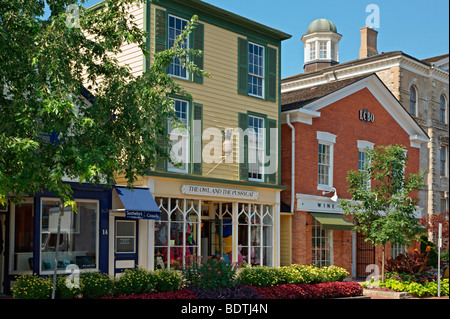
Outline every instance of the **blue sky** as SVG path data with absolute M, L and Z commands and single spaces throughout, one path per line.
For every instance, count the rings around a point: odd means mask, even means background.
M 306 32 L 308 26 L 314 19 L 325 18 L 336 23 L 337 31 L 343 36 L 339 44 L 340 63 L 359 58 L 360 28 L 365 26 L 367 17 L 371 14 L 366 12 L 366 7 L 371 4 L 375 4 L 379 7 L 380 21 L 378 32 L 378 52 L 401 51 L 414 57 L 421 59 L 444 54 L 449 52 L 449 0 L 323 0 L 319 1 L 291 0 L 203 0 L 211 4 L 292 35 L 292 38 L 282 43 L 282 64 L 281 69 L 283 78 L 303 72 L 303 44 L 300 40 L 302 35 Z M 99 0 L 88 0 L 84 6 L 88 7 L 101 1 Z

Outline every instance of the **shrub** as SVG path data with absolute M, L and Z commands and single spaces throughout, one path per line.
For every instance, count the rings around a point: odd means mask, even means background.
M 97 299 L 111 294 L 113 290 L 114 282 L 112 278 L 109 275 L 98 272 L 84 272 L 80 274 L 80 283 L 81 293 L 83 298 L 90 299 Z
M 427 248 L 426 253 L 419 253 L 417 250 L 403 254 L 401 254 L 394 258 L 390 258 L 386 260 L 385 270 L 388 272 L 407 273 L 413 275 L 419 275 L 432 268 L 427 266 L 428 260 L 429 262 L 428 254 L 431 248 Z
M 322 281 L 330 282 L 343 281 L 349 274 L 349 273 L 346 269 L 332 265 L 332 266 L 325 267 L 321 268 L 321 273 L 323 274 L 322 279 Z
M 406 292 L 410 293 L 419 297 L 436 296 L 438 288 L 437 287 L 437 282 L 428 282 L 421 284 L 417 282 L 405 281 L 400 281 L 395 279 L 389 278 L 391 279 L 386 279 L 384 283 L 380 281 L 373 282 L 373 284 L 380 287 L 385 287 L 397 291 Z M 444 278 L 441 282 L 441 295 L 443 296 L 449 294 L 449 280 Z M 363 287 L 366 288 L 369 284 L 364 282 Z
M 68 277 L 67 275 L 57 276 L 56 286 L 55 297 L 57 299 L 72 299 L 81 294 L 81 284 L 80 287 L 68 287 L 66 281 Z
M 123 295 L 140 294 L 152 292 L 156 287 L 156 276 L 151 272 L 139 267 L 125 270 L 119 278 L 115 280 L 114 287 L 114 295 L 118 296 Z
M 41 277 L 34 275 L 23 275 L 18 277 L 16 282 L 12 289 L 13 297 L 19 299 L 46 299 L 50 298 L 52 290 L 52 283 L 49 277 Z
M 155 288 L 157 292 L 161 292 L 174 291 L 179 289 L 181 285 L 182 280 L 180 276 L 176 271 L 164 269 L 160 269 L 154 272 L 156 284 Z
M 272 286 L 278 284 L 279 276 L 278 272 L 276 268 L 264 267 L 247 267 L 249 268 L 244 268 L 240 270 L 238 277 L 238 281 L 241 285 L 245 285 L 259 287 L 265 287 Z
M 185 285 L 189 285 L 209 290 L 213 289 L 233 287 L 236 283 L 236 268 L 234 265 L 227 262 L 221 258 L 212 258 L 208 257 L 200 262 L 193 260 L 186 265 L 182 272 Z
M 347 277 L 348 273 L 344 268 L 333 266 L 319 268 L 313 265 L 302 265 L 294 264 L 294 265 L 277 268 L 259 267 L 251 267 L 240 270 L 238 278 L 240 284 L 260 287 L 264 287 L 282 284 L 301 284 L 318 283 L 326 281 L 341 281 Z

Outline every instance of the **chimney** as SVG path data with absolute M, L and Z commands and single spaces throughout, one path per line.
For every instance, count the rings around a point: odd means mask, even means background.
M 377 36 L 378 32 L 375 30 L 366 26 L 360 29 L 361 35 L 361 46 L 359 52 L 359 57 L 360 59 L 368 57 L 374 55 L 378 54 L 377 47 Z

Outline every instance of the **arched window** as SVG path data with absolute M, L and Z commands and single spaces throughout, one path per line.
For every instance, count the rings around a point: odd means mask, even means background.
M 446 97 L 442 94 L 440 97 L 440 122 L 445 123 L 447 123 L 447 101 Z
M 417 116 L 417 88 L 416 90 L 415 86 L 411 86 L 410 89 L 410 114 L 414 116 Z

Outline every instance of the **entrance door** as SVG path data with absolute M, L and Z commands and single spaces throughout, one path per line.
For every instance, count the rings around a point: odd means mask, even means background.
M 357 260 L 357 274 L 356 274 L 358 278 L 365 278 L 370 275 L 371 275 L 372 271 L 367 272 L 366 269 L 368 265 L 375 264 L 375 247 L 369 242 L 364 241 L 365 237 L 361 234 L 357 232 L 357 250 L 356 254 Z
M 213 203 L 207 204 L 202 204 L 203 209 L 202 213 L 201 234 L 201 254 L 202 258 L 206 258 L 209 256 L 221 256 L 226 261 L 232 261 L 232 203 Z
M 116 217 L 115 222 L 115 241 L 114 245 L 115 263 L 115 267 L 114 274 L 120 273 L 127 269 L 133 268 L 137 265 L 138 261 L 137 221 L 123 218 Z

